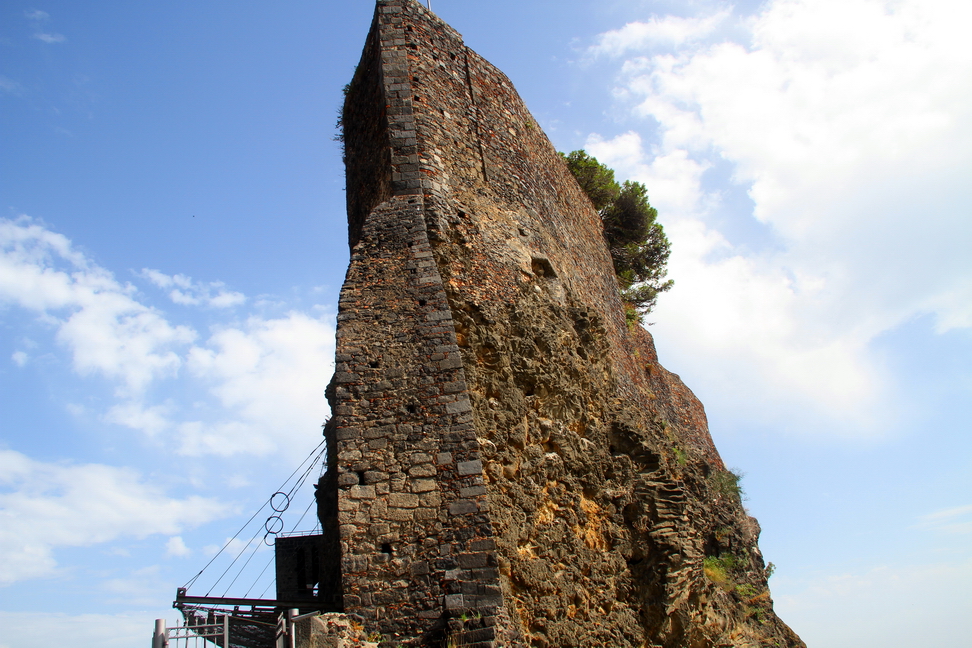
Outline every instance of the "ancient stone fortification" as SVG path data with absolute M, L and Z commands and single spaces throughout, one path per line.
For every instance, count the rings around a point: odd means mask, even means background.
M 505 76 L 463 44 L 461 36 L 413 0 L 381 0 L 343 111 L 351 260 L 339 304 L 336 373 L 327 393 L 334 413 L 327 429 L 330 468 L 320 483 L 320 512 L 334 569 L 320 584 L 332 607 L 361 617 L 362 633 L 387 645 L 474 646 L 802 646 L 802 642 L 774 615 L 757 542 L 760 527 L 745 512 L 709 435 L 702 406 L 680 380 L 659 365 L 649 333 L 627 323 L 598 216 Z

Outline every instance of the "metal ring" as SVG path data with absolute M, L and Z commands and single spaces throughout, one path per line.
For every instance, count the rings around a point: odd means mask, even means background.
M 275 535 L 269 533 L 269 532 L 264 535 L 263 541 L 266 546 L 270 546 L 271 548 L 275 544 L 266 540 L 271 537 L 273 535 L 273 536 L 275 542 Z
M 288 509 L 290 504 L 290 497 L 285 493 L 278 491 L 273 494 L 270 499 L 270 505 L 273 510 L 278 513 L 282 513 Z M 283 502 L 280 508 L 276 505 L 274 500 L 279 495 L 283 497 Z
M 272 535 L 276 535 L 282 531 L 284 527 L 284 523 L 281 517 L 277 515 L 273 515 L 268 518 L 265 523 L 265 528 L 268 534 Z M 276 531 L 271 528 L 271 525 L 275 527 L 279 521 L 279 527 Z

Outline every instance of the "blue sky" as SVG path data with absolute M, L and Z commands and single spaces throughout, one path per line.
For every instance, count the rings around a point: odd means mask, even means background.
M 509 77 L 559 150 L 586 148 L 625 177 L 644 182 L 674 245 L 669 274 L 677 282 L 649 318 L 662 362 L 683 378 L 705 404 L 714 439 L 728 464 L 744 471 L 749 510 L 761 521 L 763 554 L 778 567 L 771 584 L 779 614 L 813 647 L 969 646 L 972 572 L 972 254 L 972 51 L 967 44 L 968 6 L 942 0 L 770 0 L 766 2 L 433 2 L 432 8 Z M 0 371 L 0 648 L 46 645 L 70 630 L 78 646 L 127 646 L 146 641 L 155 617 L 177 618 L 168 607 L 176 588 L 190 579 L 315 448 L 328 410 L 322 394 L 332 368 L 334 312 L 348 257 L 340 151 L 333 139 L 342 87 L 352 75 L 372 15 L 372 3 L 18 3 L 0 2 Z M 261 567 L 269 553 L 245 541 L 237 545 Z M 289 530 L 307 504 L 299 499 L 284 516 Z M 263 582 L 247 572 L 233 593 Z

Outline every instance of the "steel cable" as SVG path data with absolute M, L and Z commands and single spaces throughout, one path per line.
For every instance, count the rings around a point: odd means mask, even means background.
M 213 563 L 247 527 L 268 505 L 273 509 L 272 502 L 273 496 L 271 496 L 224 545 L 214 555 L 199 572 L 184 585 L 184 589 L 188 589 Z M 327 442 L 323 439 L 286 479 L 274 495 L 281 491 L 301 469 L 307 461 L 314 457 L 313 461 L 299 481 L 303 483 L 310 471 L 327 449 L 317 451 Z M 225 571 L 211 588 L 210 592 L 226 574 Z M 293 494 L 294 488 L 287 494 L 288 498 Z M 239 557 L 238 555 L 231 564 L 229 570 Z

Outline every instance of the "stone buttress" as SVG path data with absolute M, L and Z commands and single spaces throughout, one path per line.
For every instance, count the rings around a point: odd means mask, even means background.
M 339 533 L 340 574 L 331 585 L 340 584 L 342 610 L 364 617 L 368 629 L 407 641 L 437 645 L 448 635 L 466 645 L 513 645 L 503 637 L 508 631 L 479 452 L 455 326 L 426 231 L 425 211 L 436 190 L 414 118 L 407 34 L 415 29 L 403 21 L 403 3 L 420 15 L 424 10 L 413 3 L 382 1 L 378 8 L 358 71 L 348 90 L 348 103 L 362 107 L 344 116 L 344 135 L 347 160 L 351 261 L 339 304 L 335 374 L 329 392 L 333 417 L 327 426 L 330 472 L 322 481 L 322 488 L 336 488 L 336 501 L 328 521 Z M 456 626 L 459 616 L 476 620 Z

